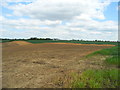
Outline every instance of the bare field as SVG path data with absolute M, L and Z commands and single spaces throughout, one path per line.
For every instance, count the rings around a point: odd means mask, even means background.
M 61 86 L 55 85 L 53 81 L 54 81 L 55 78 L 58 78 L 65 75 L 67 73 L 73 71 L 79 71 L 79 72 L 87 68 L 89 68 L 90 64 L 88 63 L 91 61 L 82 60 L 86 55 L 98 50 L 106 48 L 109 48 L 115 45 L 102 45 L 88 44 L 84 44 L 58 43 L 51 43 L 33 44 L 22 41 L 15 41 L 17 42 L 13 42 L 5 43 L 3 45 L 2 54 L 3 78 L 3 88 L 36 88 L 47 87 L 45 88 L 52 87 L 63 87 Z

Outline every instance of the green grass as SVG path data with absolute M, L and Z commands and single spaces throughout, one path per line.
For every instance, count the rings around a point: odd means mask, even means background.
M 75 43 L 88 44 L 110 44 L 117 45 L 119 43 L 115 42 L 105 42 L 99 41 L 101 42 L 95 41 L 79 41 L 75 40 L 77 41 L 73 40 L 69 40 L 71 41 L 65 40 L 57 40 L 59 41 L 51 40 L 23 40 L 25 41 L 33 43 L 55 43 L 53 42 L 58 43 L 56 42 L 60 43 L 58 42 L 63 43 Z M 3 40 L 0 42 L 4 42 L 2 43 L 7 42 L 14 41 L 12 40 Z M 21 40 L 13 40 L 15 41 L 19 41 Z
M 118 49 L 120 48 L 117 46 L 114 47 L 105 49 L 103 49 L 99 51 L 97 51 L 86 56 L 87 58 L 95 55 L 106 55 L 110 57 L 106 58 L 105 62 L 109 64 L 120 65 L 120 56 L 118 55 L 120 52 Z
M 114 88 L 119 87 L 120 83 L 119 79 L 120 77 L 119 73 L 118 75 L 118 70 L 120 74 L 120 69 L 119 71 L 116 67 L 116 69 L 102 70 L 87 70 L 82 73 L 83 74 L 78 74 L 76 73 L 72 74 L 73 80 L 71 84 L 71 87 L 74 88 Z M 91 56 L 100 55 L 104 55 L 109 57 L 107 58 L 106 58 L 105 62 L 110 65 L 112 64 L 116 65 L 120 65 L 120 58 L 119 53 L 120 49 L 119 51 L 119 46 L 115 46 L 115 47 L 105 49 L 98 51 L 95 52 L 88 55 L 87 54 L 87 59 L 88 57 L 91 58 Z
M 88 70 L 79 75 L 80 74 L 75 74 L 77 73 L 72 74 L 73 80 L 71 84 L 71 87 L 74 88 L 114 88 L 118 87 L 119 84 L 120 86 L 119 80 L 118 82 L 118 78 L 120 78 L 120 76 L 118 76 L 118 71 L 117 69 L 113 69 L 111 70 Z
M 0 43 L 10 42 L 10 40 L 0 40 Z
M 102 55 L 118 55 L 118 46 L 115 46 L 115 47 L 103 49 L 92 53 L 86 56 L 89 57 L 99 54 Z
M 120 63 L 120 57 L 112 56 L 113 57 L 106 58 L 105 62 L 109 64 L 119 65 Z
M 63 43 L 61 42 L 66 43 L 75 43 L 88 44 L 112 44 L 117 45 L 117 42 L 102 42 L 88 41 L 74 41 L 70 40 L 72 41 L 62 40 L 55 41 L 53 40 L 27 40 L 28 42 L 35 43 L 48 43 L 52 42 L 51 43 L 56 42 L 60 43 L 58 42 Z

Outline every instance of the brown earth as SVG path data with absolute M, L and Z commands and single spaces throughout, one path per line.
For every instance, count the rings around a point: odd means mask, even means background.
M 90 67 L 95 68 L 100 64 L 99 61 L 95 61 L 99 59 L 92 58 L 94 59 L 87 61 L 87 60 L 83 58 L 88 54 L 101 49 L 108 48 L 112 47 L 114 45 L 99 45 L 79 44 L 54 43 L 32 44 L 26 42 L 26 43 L 22 41 L 13 42 L 16 44 L 17 42 L 17 45 L 15 45 L 11 42 L 13 46 L 5 46 L 6 42 L 3 46 L 2 64 L 3 68 L 3 88 L 39 88 L 43 87 L 46 88 L 51 87 L 53 88 L 58 87 L 62 87 L 64 86 L 57 81 L 59 83 L 55 83 L 57 79 L 55 78 L 63 77 L 69 72 L 74 71 L 81 72 L 85 70 L 85 69 L 89 69 Z M 102 57 L 98 57 L 102 60 L 106 59 L 103 57 Z M 90 64 L 94 62 L 94 66 L 93 64 Z
M 26 45 L 33 44 L 28 42 L 22 41 L 13 41 L 11 42 L 7 42 L 2 44 L 4 48 L 5 47 L 9 47 L 13 46 L 11 47 L 16 46 L 20 46 L 18 45 L 22 46 L 20 45 Z
M 48 44 L 61 44 L 74 45 L 80 45 L 84 46 L 82 45 L 87 46 L 85 45 L 89 46 L 87 45 L 92 46 L 114 46 L 116 45 L 106 44 L 85 44 L 73 43 L 45 43 Z

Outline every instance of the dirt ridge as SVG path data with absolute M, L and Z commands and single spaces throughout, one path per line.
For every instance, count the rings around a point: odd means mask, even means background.
M 73 45 L 80 45 L 87 46 L 85 45 L 94 46 L 114 46 L 116 45 L 108 44 L 87 44 L 75 43 L 44 43 L 45 44 L 60 44 Z M 42 44 L 43 44 L 43 43 L 42 43 Z
M 11 47 L 24 45 L 28 45 L 33 44 L 25 41 L 13 41 L 11 42 L 7 42 L 2 44 L 3 47 Z

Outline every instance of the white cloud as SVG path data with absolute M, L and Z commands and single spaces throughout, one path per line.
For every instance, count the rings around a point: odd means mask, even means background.
M 118 29 L 118 23 L 117 22 L 109 21 L 103 21 L 103 22 L 92 20 L 86 20 L 80 19 L 82 20 L 76 20 L 72 22 L 67 23 L 66 25 L 70 27 L 70 28 L 73 27 L 83 28 L 90 31 L 92 30 L 93 31 L 102 31 L 100 32 L 105 31 L 107 32 L 108 31 L 113 31 L 111 32 L 119 30 Z
M 53 21 L 47 20 L 43 21 L 35 19 L 25 19 L 13 20 L 4 18 L 0 18 L 1 19 L 5 19 L 3 20 L 2 21 L 3 25 L 7 25 L 16 26 L 24 27 L 29 26 L 29 27 L 34 26 L 32 27 L 36 26 L 49 25 L 47 26 L 53 25 L 57 25 L 61 24 L 61 21 L 59 20 Z
M 34 18 L 42 20 L 71 20 L 75 17 L 83 17 L 82 15 L 88 16 L 86 17 L 89 18 L 94 18 L 101 19 L 105 19 L 103 12 L 105 7 L 109 4 L 108 2 L 102 3 L 101 4 L 99 0 L 37 0 L 34 2 L 26 5 L 24 4 L 18 4 L 13 6 L 9 6 L 13 11 L 14 9 L 14 15 L 19 16 L 23 16 L 25 15 L 31 17 L 29 18 Z
M 6 14 L 6 16 L 12 17 L 14 17 L 20 16 L 22 17 L 18 19 L 8 19 L 2 16 L 0 16 L 0 20 L 3 24 L 3 37 L 15 37 L 28 38 L 33 36 L 40 37 L 60 38 L 61 39 L 92 39 L 113 40 L 117 40 L 117 33 L 118 27 L 116 22 L 112 21 L 98 21 L 94 19 L 105 19 L 104 13 L 103 13 L 105 9 L 110 3 L 110 1 L 105 1 L 104 3 L 100 3 L 100 1 L 98 0 L 35 0 L 35 1 L 29 4 L 23 4 L 9 5 L 11 6 L 3 4 L 6 6 L 6 7 L 12 10 L 13 10 L 13 14 Z M 27 16 L 30 18 L 24 18 L 21 16 L 25 16 Z M 10 2 L 13 0 L 6 0 L 4 1 Z M 21 0 L 17 0 L 18 3 Z
M 93 31 L 95 32 L 89 32 L 92 34 L 101 34 L 103 33 L 99 32 Z
M 52 38 L 69 39 L 87 39 L 91 40 L 98 39 L 105 40 L 103 39 L 108 40 L 117 39 L 117 38 L 116 34 L 117 36 L 116 30 L 116 26 L 114 26 L 113 22 L 109 21 L 110 22 L 98 22 L 94 21 L 95 25 L 91 25 L 93 24 L 93 21 L 86 23 L 83 24 L 84 23 L 78 23 L 79 25 L 82 24 L 81 26 L 82 27 L 78 26 L 77 27 L 74 23 L 76 22 L 72 22 L 68 25 L 57 25 L 53 27 L 52 27 L 49 25 L 45 26 L 45 27 L 38 26 L 40 25 L 39 22 L 38 22 L 34 20 L 25 20 L 27 19 L 23 20 L 24 19 L 17 21 L 19 20 L 8 20 L 8 22 L 6 18 L 5 22 L 6 21 L 3 26 L 4 27 L 3 36 L 4 37 L 13 37 L 13 38 L 17 37 L 21 38 L 19 37 L 29 38 L 34 36 L 39 37 L 48 37 Z M 108 27 L 115 27 L 115 28 L 112 28 L 115 30 L 111 30 L 111 28 Z M 103 28 L 101 29 L 97 28 L 100 26 Z M 45 24 L 46 25 L 46 23 L 42 24 L 43 25 Z M 31 23 L 34 22 L 34 24 Z M 104 30 L 105 27 L 105 32 Z M 26 22 L 28 23 L 25 23 Z M 111 38 L 112 37 L 114 38 Z

